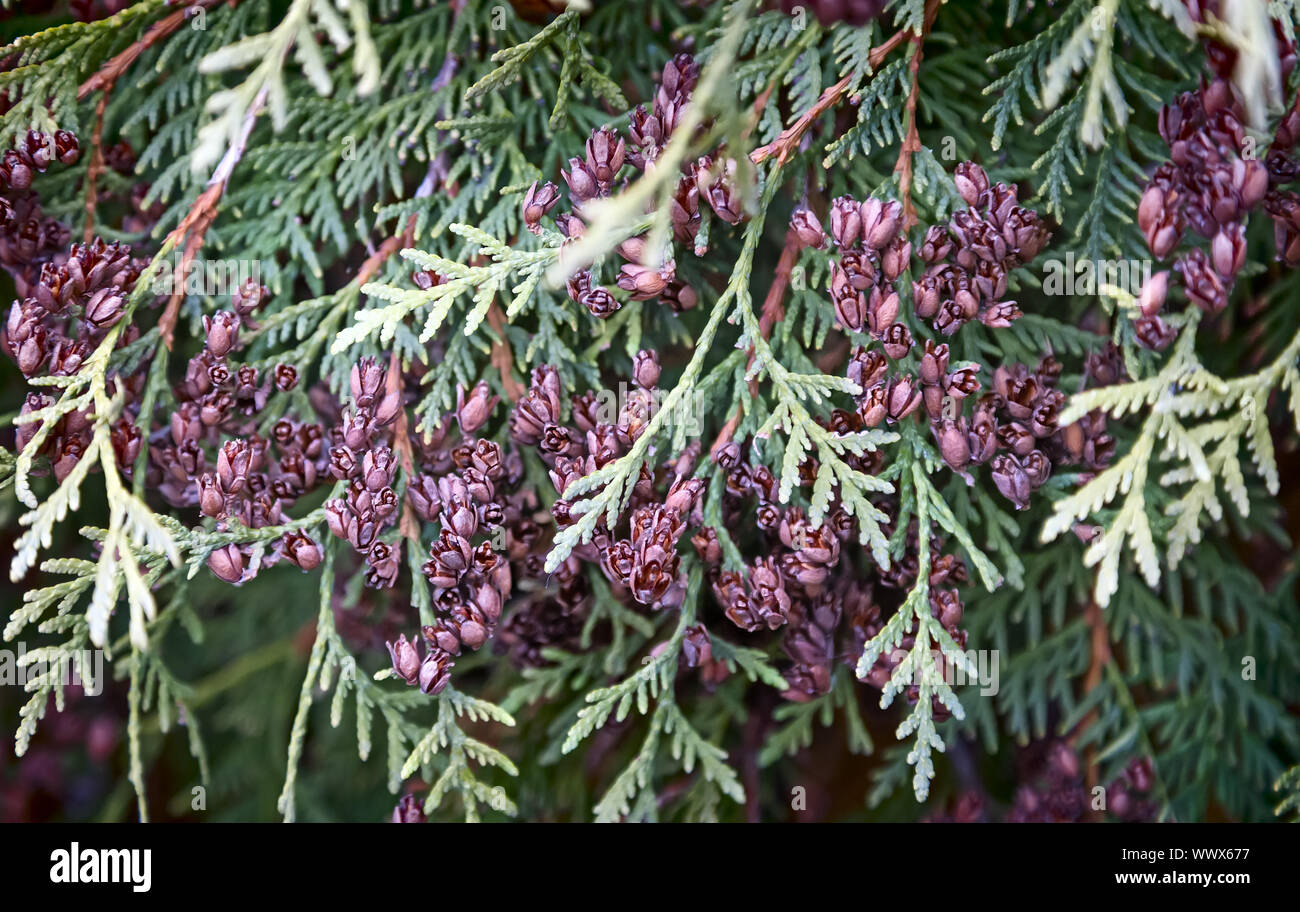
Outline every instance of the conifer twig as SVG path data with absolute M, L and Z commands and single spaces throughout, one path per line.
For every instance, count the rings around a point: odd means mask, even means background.
M 363 263 L 353 281 L 355 284 L 362 285 L 370 281 L 389 258 L 403 248 L 410 246 L 413 240 L 414 217 L 412 217 L 405 232 L 385 239 Z
M 409 484 L 415 473 L 413 455 L 408 428 L 408 419 L 404 405 L 398 409 L 394 430 L 394 447 L 398 453 L 403 471 Z M 409 499 L 405 495 L 402 499 L 402 507 L 399 523 L 399 529 L 402 535 L 419 547 L 420 543 L 420 524 Z M 398 350 L 395 346 L 390 356 L 388 373 L 386 379 L 389 393 L 399 389 L 401 382 L 401 361 Z
M 903 207 L 903 222 L 906 230 L 916 225 L 917 217 L 911 194 L 913 174 L 913 157 L 922 147 L 917 126 L 917 107 L 919 95 L 919 74 L 924 42 L 936 17 L 938 8 L 942 0 L 927 0 L 921 32 L 912 34 L 913 53 L 909 63 L 911 86 L 905 106 L 907 128 L 894 171 L 899 175 L 899 194 Z
M 789 127 L 782 131 L 776 139 L 750 153 L 752 163 L 759 164 L 775 155 L 781 165 L 795 152 L 802 137 L 819 117 L 838 103 L 853 82 L 855 74 L 851 73 L 824 91 L 816 102 Z M 907 30 L 901 29 L 883 43 L 870 51 L 868 57 L 868 67 L 873 70 L 894 50 L 905 42 L 909 34 Z M 937 0 L 930 1 L 937 4 Z
M 222 0 L 199 0 L 172 13 L 151 25 L 141 37 L 102 66 L 78 88 L 77 99 L 82 102 L 95 92 L 101 92 L 96 108 L 91 147 L 91 156 L 86 175 L 84 243 L 90 244 L 94 235 L 94 215 L 98 200 L 98 180 L 105 168 L 102 144 L 104 117 L 108 101 L 118 80 L 147 49 L 175 33 L 191 15 L 196 8 L 210 8 Z M 239 0 L 228 0 L 230 6 L 237 4 Z
M 85 210 L 86 216 L 83 239 L 86 244 L 92 243 L 94 234 L 94 218 L 98 200 L 97 186 L 99 176 L 104 172 L 105 164 L 102 146 L 102 137 L 105 113 L 110 92 L 105 91 L 100 97 L 96 105 L 94 127 L 92 132 L 91 155 L 86 174 Z
M 408 247 L 414 242 L 415 219 L 412 215 L 403 233 L 388 238 L 365 260 L 353 281 L 358 286 L 363 285 L 374 277 L 385 262 L 400 249 Z M 402 407 L 398 411 L 394 430 L 395 446 L 408 481 L 414 477 L 414 460 L 410 442 L 407 411 Z M 404 497 L 399 523 L 401 535 L 420 546 L 420 526 L 409 501 Z M 398 389 L 401 376 L 401 363 L 398 349 L 394 348 L 390 356 L 387 378 L 388 392 Z
M 96 91 L 103 91 L 105 95 L 110 94 L 117 81 L 146 50 L 176 32 L 197 8 L 209 9 L 223 0 L 196 0 L 157 21 L 147 29 L 143 35 L 124 50 L 113 57 L 79 87 L 77 95 L 78 101 L 83 101 Z M 226 0 L 229 6 L 234 7 L 240 0 Z
M 510 402 L 517 402 L 526 391 L 522 384 L 513 377 L 513 355 L 506 336 L 504 315 L 498 302 L 494 300 L 488 309 L 487 319 L 490 325 L 499 338 L 492 343 L 490 361 L 499 373 L 501 378 L 503 389 Z
M 773 327 L 784 318 L 784 296 L 789 284 L 801 245 L 797 233 L 791 229 L 787 231 L 784 246 L 778 262 L 773 280 L 763 303 L 759 323 L 761 334 L 765 340 L 770 338 Z M 715 454 L 729 443 L 744 414 L 744 404 L 742 400 L 732 416 L 724 425 L 710 448 L 710 453 Z M 758 396 L 758 384 L 756 376 L 748 380 L 751 396 Z M 757 353 L 752 344 L 749 349 L 746 371 L 752 366 Z
M 175 275 L 176 285 L 158 325 L 162 339 L 168 350 L 172 349 L 173 335 L 181 303 L 184 298 L 184 276 L 203 243 L 207 231 L 216 218 L 218 204 L 223 195 L 231 174 L 242 157 L 256 119 L 267 99 L 269 89 L 264 85 L 245 114 L 239 137 L 228 149 L 214 171 L 205 188 L 181 222 L 169 235 L 167 241 L 177 246 L 184 245 Z
M 1085 699 L 1101 682 L 1103 671 L 1112 658 L 1109 640 L 1109 636 L 1101 609 L 1095 599 L 1090 599 L 1084 613 L 1091 631 L 1090 641 L 1091 647 L 1090 663 L 1084 681 L 1084 691 Z M 1087 787 L 1090 793 L 1098 784 L 1098 775 L 1095 746 L 1090 745 L 1085 752 L 1085 778 Z M 1077 728 L 1074 735 L 1070 740 L 1072 744 L 1098 717 L 1095 709 L 1086 715 Z

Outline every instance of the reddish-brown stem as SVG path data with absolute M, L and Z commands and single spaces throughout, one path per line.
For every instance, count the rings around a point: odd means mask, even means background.
M 106 63 L 79 87 L 77 96 L 79 101 L 83 101 L 96 91 L 102 92 L 96 106 L 90 163 L 87 168 L 85 201 L 86 219 L 83 238 L 88 245 L 93 239 L 95 210 L 98 202 L 98 180 L 105 169 L 102 141 L 104 118 L 108 100 L 117 81 L 146 49 L 170 36 L 182 26 L 196 5 L 206 8 L 216 5 L 221 0 L 200 0 L 199 4 L 192 4 L 176 11 L 152 24 L 141 37 Z M 239 0 L 228 0 L 233 7 Z
M 205 189 L 196 200 L 190 211 L 178 226 L 169 236 L 178 246 L 184 244 L 181 257 L 174 274 L 174 289 L 158 325 L 164 345 L 171 351 L 173 344 L 174 329 L 179 315 L 180 305 L 184 297 L 184 278 L 202 243 L 207 230 L 215 218 L 217 204 L 224 191 L 225 185 L 223 181 Z
M 217 209 L 232 172 L 242 157 L 254 124 L 268 96 L 268 88 L 263 87 L 245 113 L 239 134 L 216 167 L 206 187 L 177 227 L 168 235 L 167 242 L 175 248 L 182 247 L 182 254 L 175 273 L 175 287 L 159 323 L 161 337 L 169 351 L 172 347 L 174 330 L 184 295 L 185 275 L 203 243 L 207 231 L 217 216 Z
M 387 238 L 363 263 L 354 280 L 359 285 L 363 285 L 376 275 L 383 263 L 397 251 L 414 243 L 415 216 L 411 216 L 403 233 Z M 398 412 L 394 427 L 394 446 L 398 453 L 402 468 L 409 484 L 415 475 L 414 458 L 409 435 L 409 422 L 404 405 Z M 399 523 L 399 532 L 419 547 L 420 543 L 420 523 L 409 501 L 404 498 Z M 391 393 L 401 388 L 401 362 L 396 348 L 390 353 L 390 360 L 386 381 L 386 393 Z
M 750 158 L 756 165 L 775 155 L 779 163 L 783 163 L 795 152 L 802 137 L 817 119 L 840 101 L 854 79 L 852 73 L 824 91 L 815 103 L 773 141 L 751 152 Z M 900 30 L 883 43 L 870 51 L 868 55 L 868 65 L 873 71 L 894 50 L 907 40 L 909 32 Z
M 917 216 L 911 194 L 913 175 L 913 156 L 922 149 L 917 126 L 917 106 L 919 95 L 919 74 L 924 42 L 934 21 L 941 0 L 927 0 L 921 33 L 912 33 L 913 52 L 909 65 L 911 84 L 905 107 L 907 127 L 894 171 L 899 175 L 899 193 L 903 206 L 903 223 L 905 230 L 914 227 L 917 222 Z
M 487 319 L 497 337 L 491 344 L 490 362 L 499 374 L 503 390 L 510 402 L 516 402 L 527 392 L 526 388 L 513 377 L 513 354 L 505 331 L 506 323 L 505 316 L 498 301 L 494 299 L 488 308 Z M 470 266 L 480 266 L 486 259 L 481 256 L 475 256 L 470 259 Z
M 415 474 L 413 453 L 409 436 L 409 425 L 405 407 L 399 408 L 394 428 L 395 445 L 408 485 L 414 478 Z M 399 530 L 405 538 L 420 546 L 420 524 L 409 499 L 404 497 L 399 522 Z M 388 374 L 386 378 L 387 392 L 391 392 L 401 389 L 401 362 L 395 347 L 390 356 Z
M 1090 643 L 1091 653 L 1090 662 L 1083 684 L 1085 697 L 1100 684 L 1104 669 L 1112 658 L 1108 632 L 1101 608 L 1094 599 L 1085 606 L 1084 615 L 1091 632 Z M 1094 747 L 1086 748 L 1084 762 L 1086 786 L 1090 792 L 1099 784 Z M 1071 743 L 1096 720 L 1095 710 L 1086 715 L 1080 722 L 1069 739 Z M 1093 812 L 1094 819 L 1100 816 Z
M 498 337 L 492 344 L 491 355 L 491 362 L 500 375 L 504 392 L 510 402 L 517 402 L 526 391 L 522 384 L 513 377 L 513 354 L 508 342 L 505 329 L 506 323 L 504 315 L 499 303 L 494 300 L 490 306 L 487 316 L 488 322 Z
M 409 246 L 413 241 L 414 218 L 413 217 L 404 233 L 386 238 L 380 245 L 362 264 L 354 280 L 357 284 L 362 285 L 368 282 L 376 275 L 383 264 L 395 253 L 404 247 Z
M 139 39 L 108 61 L 78 88 L 78 101 L 85 100 L 93 92 L 103 90 L 106 94 L 110 93 L 116 82 L 139 57 L 145 50 L 176 32 L 189 17 L 192 10 L 197 6 L 210 9 L 222 0 L 200 0 L 181 8 L 152 24 Z M 235 6 L 239 0 L 226 0 L 230 6 Z
M 95 120 L 91 143 L 91 157 L 87 168 L 85 202 L 86 219 L 83 236 L 84 243 L 89 244 L 93 241 L 95 212 L 98 201 L 98 180 L 105 168 L 105 162 L 102 145 L 102 137 L 105 115 L 109 94 L 106 90 L 100 97 L 96 105 Z
M 749 157 L 756 165 L 776 155 L 778 164 L 784 164 L 794 153 L 803 137 L 815 121 L 840 101 L 854 80 L 852 73 L 822 92 L 817 101 L 773 141 L 752 151 Z M 906 150 L 914 143 L 919 149 L 919 138 L 916 134 L 915 114 L 921 44 L 928 33 L 941 0 L 929 0 L 926 7 L 923 30 L 920 36 L 902 28 L 884 42 L 871 50 L 868 55 L 868 67 L 874 71 L 896 49 L 910 39 L 917 45 L 912 64 L 913 83 L 908 103 L 909 135 L 903 144 Z M 772 328 L 784 315 L 783 301 L 800 247 L 797 235 L 790 230 L 760 317 L 760 330 L 764 339 L 769 338 Z M 709 451 L 713 454 L 730 442 L 743 416 L 743 403 L 721 428 Z M 915 213 L 910 203 L 911 151 L 906 155 L 906 175 L 907 189 L 904 193 L 904 210 L 910 214 L 911 224 L 915 222 Z M 768 100 L 766 91 L 756 102 L 755 109 L 759 112 Z M 749 386 L 752 394 L 757 395 L 757 381 L 751 380 Z M 751 346 L 747 365 L 752 365 L 755 353 Z

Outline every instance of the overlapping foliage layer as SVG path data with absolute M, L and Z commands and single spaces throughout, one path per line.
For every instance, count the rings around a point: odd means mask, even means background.
M 50 711 L 124 717 L 123 779 L 94 812 L 121 817 L 133 791 L 140 817 L 379 819 L 407 789 L 431 818 L 697 819 L 797 818 L 802 787 L 822 816 L 913 819 L 974 793 L 989 808 L 1024 806 L 1026 744 L 1068 743 L 1050 768 L 1072 788 L 1138 782 L 1154 817 L 1266 819 L 1295 809 L 1300 651 L 1294 560 L 1296 428 L 1300 415 L 1300 278 L 1277 262 L 1267 218 L 1249 224 L 1247 258 L 1225 311 L 1171 316 L 1178 339 L 1162 352 L 1139 344 L 1136 289 L 1051 294 L 1043 261 L 1151 261 L 1137 211 L 1150 176 L 1170 153 L 1156 126 L 1160 107 L 1211 77 L 1205 48 L 1228 44 L 1250 58 L 1262 33 L 1295 39 L 1296 5 L 1272 2 L 1253 20 L 1230 21 L 1171 0 L 977 4 L 898 0 L 861 26 L 752 1 L 599 0 L 536 16 L 537 3 L 286 0 L 180 6 L 144 0 L 102 19 L 72 23 L 5 2 L 0 148 L 14 148 L 32 130 L 76 133 L 83 155 L 35 180 L 45 214 L 145 257 L 122 314 L 76 371 L 34 381 L 50 402 L 24 424 L 89 413 L 91 447 L 63 474 L 20 432 L 0 454 L 14 599 L 4 638 L 28 643 L 27 663 L 109 651 L 109 697 L 73 699 L 55 674 L 30 679 L 17 718 L 16 752 L 39 749 Z M 397 588 L 370 590 L 351 548 L 329 532 L 323 495 L 258 528 L 170 507 L 115 455 L 113 427 L 126 414 L 149 437 L 228 294 L 154 295 L 154 281 L 183 257 L 257 264 L 268 291 L 240 357 L 265 372 L 291 364 L 301 381 L 263 420 L 311 411 L 310 386 L 346 402 L 352 366 L 368 356 L 419 378 L 403 418 L 412 433 L 435 432 L 480 380 L 505 401 L 481 436 L 509 442 L 505 414 L 541 363 L 553 366 L 569 392 L 629 386 L 637 351 L 658 352 L 666 399 L 627 454 L 564 489 L 577 520 L 556 533 L 545 562 L 550 573 L 627 505 L 642 472 L 697 445 L 704 521 L 720 530 L 721 565 L 734 572 L 754 557 L 742 532 L 723 527 L 726 474 L 707 454 L 714 440 L 736 440 L 817 527 L 839 508 L 858 523 L 863 578 L 910 556 L 919 563 L 883 629 L 806 702 L 790 702 L 780 639 L 745 636 L 725 619 L 704 562 L 682 541 L 684 592 L 677 610 L 643 611 L 594 568 L 579 629 L 541 644 L 525 668 L 485 650 L 457 659 L 453 682 L 435 697 L 398 686 L 381 644 L 436 617 L 422 568 L 437 525 L 389 530 L 400 566 Z M 985 368 L 1059 360 L 1064 424 L 1105 412 L 1116 456 L 1097 471 L 1060 467 L 1019 511 L 987 476 L 957 471 L 921 422 L 846 433 L 817 421 L 864 391 L 846 379 L 843 316 L 831 299 L 832 254 L 791 244 L 791 213 L 846 197 L 904 201 L 913 245 L 964 207 L 954 169 L 973 159 L 1053 224 L 1050 244 L 1008 278 L 1022 317 L 1001 329 L 975 321 L 952 342 L 951 365 Z M 583 211 L 584 237 L 528 231 L 520 207 L 530 187 L 557 176 L 595 131 L 653 99 L 667 60 L 688 49 L 701 67 L 685 122 L 657 161 Z M 694 244 L 674 244 L 675 273 L 699 299 L 693 310 L 617 291 L 620 309 L 603 321 L 568 296 L 563 280 L 583 264 L 613 285 L 627 237 L 667 240 L 679 164 L 729 155 L 743 216 L 736 225 L 706 206 Z M 952 660 L 963 654 L 931 611 L 931 538 L 971 569 L 962 593 L 966 649 L 997 651 L 998 692 L 932 683 L 886 707 L 862 678 L 909 637 L 886 694 L 903 696 L 932 639 Z M 1234 85 L 1262 149 L 1296 94 L 1295 68 L 1242 67 Z M 212 578 L 210 557 L 234 545 L 257 567 L 289 532 L 321 544 L 319 568 L 268 567 L 235 591 Z M 544 464 L 527 451 L 523 484 L 556 499 Z M 913 314 L 911 283 L 900 282 L 904 320 L 919 340 L 939 337 Z M 125 413 L 115 377 L 143 375 L 142 400 Z M 1102 355 L 1122 366 L 1109 385 L 1082 390 Z M 10 371 L 4 407 L 13 420 L 29 388 Z M 713 674 L 698 671 L 698 624 L 707 630 Z M 126 142 L 128 167 L 105 167 L 105 152 Z M 674 421 L 680 403 L 695 405 L 700 422 Z

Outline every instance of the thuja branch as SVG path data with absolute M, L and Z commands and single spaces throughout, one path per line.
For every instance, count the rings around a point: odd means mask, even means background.
M 167 349 L 171 350 L 174 329 L 185 294 L 185 278 L 192 263 L 202 245 L 207 232 L 216 218 L 218 205 L 234 170 L 243 155 L 257 117 L 268 99 L 269 87 L 264 86 L 247 109 L 237 136 L 224 155 L 188 213 L 168 237 L 169 245 L 181 248 L 182 253 L 176 268 L 175 280 L 176 286 L 159 321 L 162 340 Z
M 200 73 L 217 73 L 257 63 L 249 77 L 238 86 L 213 95 L 207 107 L 217 115 L 198 131 L 198 144 L 189 158 L 192 171 L 203 172 L 240 140 L 248 113 L 260 99 L 268 99 L 272 122 L 276 130 L 284 126 L 287 116 L 288 98 L 284 78 L 284 64 L 292 50 L 302 65 L 304 75 L 319 95 L 329 95 L 334 83 L 318 43 L 318 28 L 338 50 L 353 48 L 353 67 L 356 73 L 355 94 L 365 96 L 374 91 L 380 82 L 380 63 L 369 29 L 368 15 L 365 4 L 348 4 L 350 21 L 346 24 L 328 0 L 293 0 L 281 19 L 269 33 L 244 37 L 236 43 L 213 52 L 197 63 Z
M 548 282 L 558 283 L 591 264 L 625 240 L 645 230 L 640 224 L 646 211 L 652 208 L 656 213 L 645 249 L 652 262 L 660 257 L 668 234 L 670 208 L 668 204 L 676 185 L 675 175 L 682 165 L 701 152 L 711 149 L 730 124 L 726 117 L 708 129 L 701 131 L 711 114 L 726 114 L 717 103 L 731 77 L 731 67 L 737 56 L 752 4 L 744 1 L 731 7 L 732 19 L 703 71 L 690 102 L 681 113 L 673 133 L 655 161 L 655 165 L 615 197 L 591 200 L 584 211 L 584 218 L 589 224 L 580 238 L 565 248 L 564 255 L 547 273 Z
M 79 87 L 76 98 L 82 102 L 96 92 L 101 93 L 95 109 L 91 148 L 92 156 L 86 175 L 84 241 L 88 244 L 93 240 L 95 212 L 98 204 L 98 182 L 105 168 L 102 144 L 104 117 L 109 99 L 117 82 L 144 52 L 173 34 L 196 13 L 215 6 L 223 0 L 201 0 L 173 12 L 152 24 L 142 36 L 107 62 Z M 240 0 L 228 0 L 228 5 L 234 7 Z M 166 341 L 170 349 L 170 335 Z
M 773 280 L 764 301 L 759 321 L 760 336 L 764 339 L 769 339 L 774 325 L 784 318 L 783 300 L 802 245 L 796 232 L 791 229 L 787 233 L 781 254 L 778 260 Z M 720 431 L 710 448 L 710 453 L 716 455 L 731 439 L 744 414 L 744 405 L 742 401 Z M 758 396 L 758 379 L 751 374 L 748 383 L 751 396 Z M 746 370 L 748 375 L 756 354 L 752 345 L 747 355 Z
M 223 1 L 233 8 L 240 0 L 198 0 L 169 14 L 151 25 L 142 36 L 107 62 L 79 87 L 76 98 L 83 101 L 95 92 L 102 92 L 106 95 L 110 94 L 119 79 L 146 50 L 175 33 L 200 9 L 210 9 Z
M 652 443 L 678 409 L 688 406 L 686 398 L 702 374 L 715 336 L 729 308 L 747 291 L 754 255 L 760 241 L 764 218 L 761 213 L 746 226 L 743 245 L 726 288 L 714 303 L 707 322 L 696 339 L 694 351 L 678 383 L 665 398 L 627 454 L 602 469 L 574 480 L 562 494 L 568 500 L 599 490 L 592 498 L 573 500 L 573 513 L 582 515 L 577 521 L 557 535 L 546 562 L 547 572 L 553 572 L 580 542 L 588 541 L 597 524 L 602 518 L 613 524 L 631 494 L 632 484 L 646 461 Z M 768 179 L 775 181 L 775 173 Z
M 1107 522 L 1090 546 L 1085 558 L 1088 565 L 1100 564 L 1095 597 L 1104 607 L 1118 586 L 1118 565 L 1127 539 L 1149 585 L 1155 586 L 1160 580 L 1160 566 L 1146 509 L 1145 482 L 1154 461 L 1174 456 L 1175 467 L 1159 478 L 1162 485 L 1190 483 L 1191 487 L 1165 510 L 1174 520 L 1168 553 L 1171 565 L 1176 565 L 1189 542 L 1198 541 L 1201 514 L 1222 515 L 1215 487 L 1219 477 L 1243 516 L 1251 509 L 1236 457 L 1244 441 L 1270 491 L 1278 491 L 1279 481 L 1273 445 L 1267 431 L 1266 402 L 1273 389 L 1288 391 L 1293 419 L 1300 428 L 1300 334 L 1293 338 L 1272 363 L 1253 375 L 1225 380 L 1207 371 L 1195 355 L 1196 322 L 1184 327 L 1170 358 L 1153 377 L 1075 394 L 1061 418 L 1068 421 L 1099 409 L 1116 416 L 1149 409 L 1132 449 L 1118 462 L 1073 494 L 1057 502 L 1053 516 L 1044 526 L 1041 537 L 1047 542 L 1114 500 L 1120 494 L 1126 495 L 1119 513 Z M 1184 422 L 1235 410 L 1228 417 L 1186 427 Z M 1155 449 L 1160 440 L 1167 441 L 1164 455 Z
M 970 659 L 938 620 L 931 614 L 930 563 L 931 512 L 940 503 L 921 460 L 914 460 L 903 470 L 900 482 L 915 496 L 916 520 L 920 543 L 916 582 L 898 611 L 866 645 L 856 669 L 859 678 L 867 678 L 884 651 L 897 649 L 909 634 L 913 640 L 907 654 L 894 668 L 882 692 L 880 707 L 888 707 L 897 695 L 915 685 L 916 695 L 914 709 L 897 729 L 896 736 L 901 740 L 915 733 L 914 745 L 906 761 L 914 767 L 913 788 L 918 802 L 926 799 L 934 772 L 932 750 L 944 751 L 945 746 L 935 727 L 936 703 L 958 719 L 964 718 L 964 711 L 939 663 L 947 661 L 967 675 L 974 676 L 977 671 Z M 941 657 L 936 657 L 931 650 L 936 647 Z
M 917 223 L 917 217 L 912 198 L 913 156 L 922 149 L 917 123 L 917 107 L 920 83 L 919 76 L 924 43 L 934 22 L 941 0 L 927 0 L 921 31 L 911 35 L 912 52 L 909 64 L 911 86 L 905 106 L 906 121 L 907 125 L 905 136 L 901 145 L 895 171 L 898 176 L 899 195 L 903 205 L 904 227 L 909 229 Z
M 857 73 L 851 73 L 822 92 L 817 101 L 774 140 L 750 153 L 750 158 L 755 164 L 759 164 L 776 155 L 778 164 L 783 164 L 795 153 L 803 136 L 821 116 L 836 105 L 858 78 Z M 910 32 L 906 29 L 900 29 L 884 42 L 870 51 L 867 62 L 867 70 L 875 70 L 896 49 L 909 39 Z M 937 6 L 936 0 L 929 1 Z
M 28 585 L 2 632 L 43 637 L 25 663 L 70 661 L 102 644 L 125 688 L 122 786 L 102 814 L 119 817 L 133 789 L 141 818 L 177 811 L 145 800 L 160 735 L 183 715 L 201 781 L 245 783 L 245 799 L 276 795 L 285 818 L 308 816 L 307 804 L 371 816 L 385 777 L 400 819 L 573 814 L 567 781 L 598 820 L 704 819 L 787 812 L 773 786 L 829 751 L 870 752 L 867 726 L 888 718 L 906 743 L 886 748 L 871 795 L 930 790 L 939 751 L 954 746 L 955 785 L 921 815 L 1084 820 L 1091 786 L 1106 787 L 1105 819 L 1267 814 L 1268 780 L 1297 761 L 1295 629 L 1282 531 L 1300 400 L 1293 266 L 1300 263 L 1299 106 L 1263 116 L 1293 53 L 1295 4 L 1239 5 L 1222 22 L 1174 3 L 997 4 L 988 16 L 924 1 L 802 4 L 816 24 L 756 2 L 623 4 L 502 18 L 495 4 L 237 3 L 141 1 L 110 17 L 37 29 L 5 48 L 0 175 L 0 258 L 18 298 L 0 340 L 27 380 L 14 453 L 0 452 L 0 482 L 25 504 L 11 572 Z M 1093 253 L 1143 242 L 1172 268 L 1140 289 L 1101 284 L 1102 308 L 1029 279 L 1050 229 L 1022 198 L 1033 192 L 1067 228 L 1056 243 Z M 223 257 L 272 269 L 273 294 L 243 280 L 227 305 L 204 293 L 202 350 L 170 357 L 184 306 L 175 296 L 150 317 L 152 277 L 220 242 Z M 50 706 L 84 722 L 91 708 L 50 671 L 29 677 L 14 746 L 23 755 Z M 286 766 L 248 763 L 243 733 L 280 727 L 276 664 L 296 665 Z M 961 702 L 940 669 L 961 664 L 971 646 L 1003 652 L 999 693 Z M 951 174 L 921 139 L 932 114 L 970 158 Z M 103 526 L 59 529 L 103 477 Z M 188 686 L 163 661 L 181 633 L 197 680 Z M 1245 687 L 1234 656 L 1268 654 L 1267 674 Z M 113 242 L 164 237 L 152 267 Z M 1245 156 L 1246 125 L 1275 129 L 1264 155 Z M 276 813 L 216 794 L 220 815 Z M 61 20 L 118 6 L 97 1 L 59 6 Z M 964 115 L 982 94 L 996 99 L 986 123 Z M 980 733 L 990 763 L 970 764 L 965 742 Z M 984 767 L 1023 770 L 1016 782 L 982 781 Z M 318 722 L 355 729 L 355 754 Z M 1273 229 L 1277 263 L 1261 268 L 1264 229 Z M 1170 146 L 1170 162 L 1150 172 L 1156 135 Z M 310 590 L 306 624 L 284 614 Z M 1232 311 L 1237 276 L 1252 302 Z M 853 105 L 856 126 L 827 135 Z M 921 229 L 917 209 L 948 215 Z

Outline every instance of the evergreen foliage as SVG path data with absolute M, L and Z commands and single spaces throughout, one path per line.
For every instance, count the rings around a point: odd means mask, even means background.
M 1297 31 L 1297 4 L 1271 3 L 1231 20 L 1197 21 L 1178 0 L 961 3 L 894 0 L 869 24 L 828 23 L 757 0 L 603 0 L 556 4 L 414 0 L 141 1 L 86 23 L 7 0 L 0 24 L 0 148 L 15 148 L 31 130 L 77 134 L 81 159 L 35 176 L 42 209 L 81 237 L 127 242 L 145 264 L 115 323 L 71 374 L 24 378 L 6 362 L 0 512 L 11 553 L 4 646 L 26 643 L 23 665 L 48 669 L 0 695 L 17 757 L 39 748 L 53 710 L 122 720 L 117 777 L 87 817 L 375 821 L 411 792 L 431 819 L 723 820 L 800 818 L 791 789 L 826 792 L 824 816 L 893 820 L 935 816 L 970 791 L 994 810 L 1014 805 L 1026 744 L 1061 740 L 1082 758 L 1086 786 L 1107 786 L 1146 763 L 1154 819 L 1295 817 L 1300 806 L 1300 633 L 1294 539 L 1299 530 L 1300 276 L 1275 260 L 1271 223 L 1261 211 L 1248 225 L 1248 259 L 1224 312 L 1165 315 L 1177 338 L 1162 352 L 1141 345 L 1139 287 L 1053 295 L 1044 262 L 1152 260 L 1136 215 L 1150 176 L 1170 155 L 1157 127 L 1160 108 L 1210 78 L 1205 45 L 1222 41 L 1259 58 L 1235 83 L 1254 138 L 1266 147 L 1300 82 L 1295 70 L 1271 67 L 1252 42 Z M 791 702 L 781 639 L 732 627 L 710 588 L 716 573 L 682 541 L 684 595 L 678 610 L 644 611 L 588 562 L 589 604 L 573 635 L 538 645 L 539 662 L 519 666 L 490 648 L 458 657 L 451 684 L 433 697 L 402 686 L 382 644 L 437 618 L 436 594 L 422 572 L 436 529 L 401 519 L 397 588 L 366 589 L 365 568 L 329 529 L 328 502 L 348 489 L 332 479 L 273 524 L 224 523 L 166 504 L 146 482 L 149 445 L 124 469 L 113 439 L 120 418 L 161 440 L 187 360 L 204 348 L 205 318 L 229 307 L 229 289 L 156 294 L 179 261 L 256 264 L 269 296 L 240 337 L 243 361 L 264 373 L 292 364 L 301 380 L 256 417 L 263 436 L 283 417 L 311 415 L 319 390 L 347 403 L 352 366 L 370 356 L 419 378 L 409 406 L 411 434 L 445 433 L 463 395 L 485 380 L 507 414 L 540 364 L 553 365 L 567 392 L 620 387 L 643 349 L 660 355 L 663 399 L 626 452 L 563 488 L 574 521 L 554 530 L 541 578 L 550 585 L 602 528 L 626 524 L 639 482 L 694 445 L 704 522 L 716 529 L 723 570 L 751 573 L 752 530 L 726 526 L 727 471 L 709 457 L 712 442 L 735 441 L 816 528 L 845 513 L 857 534 L 843 546 L 863 579 L 912 566 L 895 610 L 810 700 Z M 999 330 L 974 321 L 950 340 L 913 315 L 912 281 L 898 284 L 917 345 L 899 364 L 919 371 L 923 341 L 950 342 L 952 371 L 977 365 L 986 392 L 998 366 L 1060 360 L 1061 426 L 1104 414 L 1116 455 L 1099 471 L 1061 465 L 1021 511 L 981 472 L 953 471 L 924 420 L 842 431 L 825 419 L 866 392 L 843 372 L 850 346 L 873 340 L 845 330 L 830 295 L 833 253 L 792 241 L 791 213 L 847 196 L 904 202 L 913 245 L 966 206 L 953 172 L 972 159 L 1052 224 L 1049 246 L 1007 278 L 1022 318 Z M 623 131 L 637 104 L 651 105 L 666 62 L 688 48 L 701 67 L 690 103 L 654 161 L 581 209 L 586 231 L 573 238 L 549 217 L 532 233 L 520 206 L 604 125 Z M 674 236 L 673 202 L 683 164 L 728 155 L 746 219 L 733 226 L 705 205 L 693 245 Z M 621 244 L 644 236 L 651 268 L 671 262 L 700 304 L 680 311 L 617 286 Z M 941 553 L 965 562 L 963 643 L 931 611 Z M 61 479 L 42 449 L 61 418 L 88 413 L 92 443 Z M 974 650 L 997 654 L 996 694 L 922 673 L 936 651 L 975 680 Z M 72 700 L 55 668 L 107 654 L 107 695 Z M 620 309 L 600 320 L 566 293 L 565 280 L 582 268 L 612 288 Z M 287 533 L 321 543 L 321 563 L 308 574 L 270 562 Z M 559 498 L 536 451 L 524 451 L 523 482 L 548 510 Z M 209 573 L 213 555 L 234 544 L 250 555 L 238 590 Z M 1092 386 L 1092 363 L 1109 355 L 1123 368 L 1117 383 Z M 714 674 L 695 668 L 695 627 L 706 628 Z M 829 752 L 852 773 L 819 783 L 816 758 Z M 120 378 L 142 370 L 140 408 L 126 409 Z M 880 692 L 863 682 L 890 655 L 899 655 Z M 408 456 L 393 485 L 401 498 L 417 480 Z M 134 150 L 129 169 L 104 164 L 117 143 Z M 506 604 L 505 619 L 533 605 L 532 594 Z M 508 444 L 505 420 L 482 433 Z M 49 404 L 19 413 L 32 390 Z

